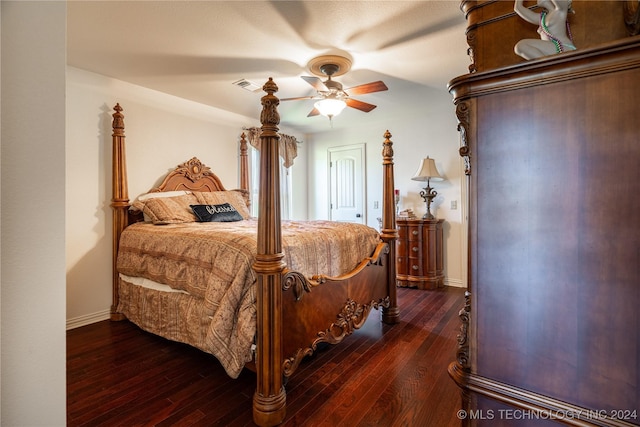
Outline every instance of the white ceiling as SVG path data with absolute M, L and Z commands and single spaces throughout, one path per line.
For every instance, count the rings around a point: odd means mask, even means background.
M 252 92 L 231 84 L 243 78 L 261 86 L 272 76 L 279 87 L 278 98 L 313 95 L 316 91 L 299 76 L 311 75 L 306 64 L 317 55 L 340 53 L 349 56 L 353 64 L 350 72 L 335 79 L 346 88 L 383 79 L 390 90 L 353 97 L 379 106 L 368 114 L 349 108 L 333 120 L 334 129 L 367 120 L 381 121 L 385 118 L 418 113 L 425 106 L 424 98 L 435 90 L 446 90 L 447 83 L 454 77 L 466 73 L 469 62 L 466 52 L 465 19 L 459 8 L 460 0 L 374 1 L 173 1 L 68 1 L 68 65 L 251 117 L 259 118 L 262 91 Z M 281 124 L 306 133 L 330 130 L 328 120 L 322 116 L 306 117 L 313 107 L 313 100 L 281 102 L 280 106 Z

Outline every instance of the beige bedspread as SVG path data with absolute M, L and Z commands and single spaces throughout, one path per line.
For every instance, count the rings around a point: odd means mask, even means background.
M 188 307 L 162 315 L 170 317 L 182 310 L 194 319 L 211 319 L 208 324 L 197 326 L 192 324 L 181 333 L 189 333 L 189 339 L 183 339 L 173 331 L 169 334 L 172 339 L 189 343 L 216 356 L 231 377 L 237 378 L 245 363 L 251 360 L 251 348 L 256 330 L 255 311 L 255 286 L 256 276 L 252 268 L 256 253 L 257 220 L 246 220 L 232 223 L 194 223 L 159 225 L 141 223 L 130 226 L 121 235 L 117 264 L 119 273 L 131 276 L 144 277 L 190 294 L 187 298 L 170 297 Z M 380 239 L 375 229 L 359 224 L 318 221 L 303 222 L 282 221 L 283 247 L 287 268 L 309 275 L 320 274 L 338 276 L 350 271 L 364 258 L 371 255 Z M 129 304 L 126 293 L 120 295 L 119 310 L 132 320 L 159 317 L 126 312 L 145 304 Z M 146 329 L 157 333 L 164 325 L 140 325 Z M 164 304 L 164 310 L 171 311 L 171 304 Z M 200 320 L 195 323 L 207 323 Z

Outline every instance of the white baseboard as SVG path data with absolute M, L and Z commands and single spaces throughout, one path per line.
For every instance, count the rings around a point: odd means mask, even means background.
M 108 309 L 102 311 L 69 319 L 67 319 L 66 326 L 66 330 L 74 329 L 79 327 L 84 326 L 101 321 L 110 319 L 110 310 Z
M 454 279 L 446 278 L 445 280 L 445 284 L 446 286 L 459 287 L 463 288 L 466 286 L 465 285 L 461 279 Z

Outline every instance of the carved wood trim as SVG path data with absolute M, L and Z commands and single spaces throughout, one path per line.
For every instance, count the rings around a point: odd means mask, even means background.
M 302 273 L 295 271 L 286 271 L 283 276 L 282 288 L 283 292 L 287 291 L 291 288 L 294 295 L 295 301 L 300 301 L 304 293 L 310 293 L 312 287 L 318 285 L 325 281 L 317 281 L 313 282 L 306 277 Z
M 372 301 L 367 304 L 360 304 L 349 298 L 341 310 L 337 315 L 337 320 L 329 326 L 326 330 L 318 332 L 317 337 L 306 349 L 299 348 L 294 355 L 284 360 L 283 365 L 283 374 L 285 378 L 289 378 L 295 371 L 305 357 L 314 354 L 319 344 L 324 343 L 335 345 L 341 342 L 355 331 L 363 326 L 372 308 L 376 309 L 389 307 L 390 301 L 389 296 L 379 301 Z
M 471 400 L 471 396 L 468 389 L 469 379 L 469 375 L 471 371 L 470 356 L 470 348 L 469 341 L 471 314 L 471 295 L 469 291 L 465 291 L 465 303 L 459 314 L 461 321 L 460 331 L 457 336 L 458 348 L 456 354 L 456 361 L 449 364 L 448 372 L 450 376 L 462 390 L 462 408 L 467 414 L 472 410 Z M 470 422 L 469 417 L 461 417 L 463 426 L 469 426 Z
M 467 50 L 467 54 L 470 60 L 470 64 L 468 67 L 469 73 L 475 73 L 477 69 L 475 62 L 475 53 L 477 42 L 477 26 L 469 22 L 470 17 L 469 12 L 477 7 L 476 0 L 462 0 L 460 4 L 460 8 L 464 14 L 467 21 L 467 27 L 465 31 L 466 38 L 468 47 Z
M 457 129 L 460 135 L 460 142 L 459 155 L 463 158 L 465 166 L 465 175 L 471 175 L 471 155 L 468 137 L 470 135 L 469 131 L 470 123 L 470 104 L 467 102 L 461 102 L 456 105 L 456 114 L 458 121 Z
M 468 372 L 471 368 L 470 363 L 469 331 L 470 323 L 471 301 L 471 295 L 469 291 L 465 291 L 465 305 L 459 312 L 459 316 L 462 322 L 459 333 L 457 337 L 458 348 L 457 353 L 456 362 L 461 369 Z
M 209 167 L 203 164 L 198 158 L 194 157 L 180 164 L 173 170 L 167 174 L 160 185 L 148 191 L 151 192 L 159 192 L 179 190 L 204 191 L 225 191 L 226 189 L 219 178 L 213 173 Z
M 178 166 L 174 172 L 183 175 L 187 178 L 194 182 L 204 178 L 206 176 L 215 176 L 211 171 L 209 167 L 203 164 L 200 160 L 194 157 L 188 161 L 178 165 Z
M 464 14 L 468 23 L 465 32 L 468 47 L 467 52 L 471 63 L 468 68 L 469 73 L 476 73 L 478 70 L 478 65 L 476 62 L 476 57 L 478 38 L 478 33 L 480 28 L 511 17 L 515 15 L 515 12 L 513 12 L 483 20 L 477 20 L 477 16 L 484 16 L 480 13 L 472 13 L 475 11 L 491 5 L 491 4 L 500 0 L 487 0 L 480 2 L 477 0 L 461 0 L 460 8 Z
M 477 72 L 477 67 L 475 61 L 475 56 L 477 41 L 477 29 L 471 29 L 466 33 L 466 37 L 468 46 L 467 51 L 467 55 L 470 61 L 468 68 L 469 73 L 473 73 Z
M 624 21 L 628 32 L 630 36 L 634 36 L 640 34 L 640 0 L 626 0 L 623 5 Z

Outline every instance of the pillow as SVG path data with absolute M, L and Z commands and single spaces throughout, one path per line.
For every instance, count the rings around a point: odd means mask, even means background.
M 207 205 L 217 205 L 227 203 L 234 207 L 242 217 L 244 219 L 249 219 L 251 216 L 242 194 L 237 191 L 230 190 L 228 191 L 198 192 L 193 193 L 197 200 L 194 204 Z
M 175 190 L 173 191 L 163 191 L 165 192 L 160 191 L 152 192 L 140 195 L 137 200 L 141 201 L 145 201 L 153 198 L 172 197 L 189 194 L 192 192 L 185 190 Z
M 155 224 L 166 224 L 177 223 L 194 222 L 197 220 L 190 206 L 192 204 L 196 202 L 196 198 L 191 194 L 186 194 L 182 196 L 151 198 L 145 201 L 142 207 L 143 213 L 147 219 Z
M 242 221 L 243 217 L 239 213 L 232 205 L 228 203 L 213 205 L 191 205 L 193 212 L 200 222 L 225 222 Z
M 131 211 L 139 211 L 143 212 L 145 203 L 149 200 L 155 198 L 163 198 L 179 196 L 184 195 L 191 194 L 191 191 L 181 190 L 174 190 L 176 191 L 156 192 L 152 192 L 143 194 L 137 197 L 131 205 L 130 208 Z M 145 221 L 150 221 L 152 220 L 145 215 Z

